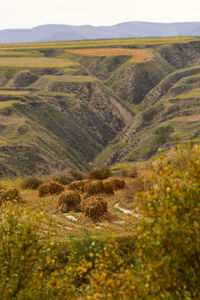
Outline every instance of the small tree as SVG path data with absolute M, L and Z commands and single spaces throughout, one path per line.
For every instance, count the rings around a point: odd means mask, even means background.
M 165 144 L 167 142 L 171 139 L 171 133 L 174 132 L 174 128 L 170 125 L 165 125 L 167 126 L 162 126 L 157 128 L 154 132 L 156 143 L 159 145 Z

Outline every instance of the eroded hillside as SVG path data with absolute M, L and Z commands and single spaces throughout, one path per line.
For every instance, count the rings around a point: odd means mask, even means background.
M 193 38 L 173 39 L 138 39 L 51 43 L 0 46 L 0 175 L 12 175 L 40 173 L 48 173 L 68 167 L 83 169 L 89 169 L 92 162 L 98 163 L 113 163 L 123 160 L 131 161 L 148 158 L 157 151 L 157 144 L 155 147 L 154 133 L 157 127 L 171 125 L 174 129 L 172 136 L 178 140 L 186 140 L 199 137 L 200 61 L 200 40 Z

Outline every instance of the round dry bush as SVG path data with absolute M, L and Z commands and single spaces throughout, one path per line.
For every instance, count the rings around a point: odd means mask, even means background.
M 114 186 L 114 190 L 116 190 L 123 189 L 126 185 L 125 180 L 122 178 L 112 178 Z
M 104 167 L 98 168 L 91 170 L 88 174 L 88 178 L 91 179 L 97 179 L 102 180 L 107 178 L 113 175 L 112 174 L 112 173 L 109 167 L 105 166 Z
M 100 193 L 104 193 L 104 186 L 101 180 L 93 180 L 85 184 L 84 188 L 84 192 L 88 193 L 87 194 L 87 196 L 90 196 L 95 195 Z
M 104 189 L 104 193 L 108 194 L 112 195 L 110 194 L 114 194 L 114 190 L 115 186 L 113 180 L 109 178 L 107 179 L 106 179 L 102 181 L 103 183 Z
M 22 196 L 20 194 L 16 188 L 7 188 L 9 189 L 4 189 L 0 190 L 0 204 L 1 204 L 7 201 L 20 202 L 24 201 L 23 200 Z
M 85 185 L 90 182 L 93 181 L 89 179 L 87 180 L 80 180 L 74 181 L 67 186 L 67 187 L 69 190 L 73 190 L 77 191 L 84 192 Z
M 44 182 L 42 180 L 36 177 L 30 177 L 28 178 L 23 180 L 21 186 L 24 189 L 31 189 L 35 190 L 39 188 L 38 187 Z
M 54 182 L 50 182 L 48 183 L 44 183 L 40 185 L 38 189 L 39 197 L 43 197 L 47 195 L 58 194 L 59 194 L 65 190 L 64 186 L 63 186 L 59 184 Z
M 60 196 L 58 202 L 58 206 L 60 211 L 64 213 L 66 213 L 70 211 L 80 211 L 80 204 L 81 200 L 80 196 L 77 192 L 72 190 L 67 190 L 69 191 L 64 191 Z
M 84 215 L 89 217 L 95 220 L 98 220 L 99 218 L 100 217 L 106 213 L 107 213 L 108 207 L 107 201 L 102 198 L 99 196 L 92 196 L 82 201 L 81 206 L 82 211 Z

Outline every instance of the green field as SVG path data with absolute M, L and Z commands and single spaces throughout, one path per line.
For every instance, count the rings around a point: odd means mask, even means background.
M 6 58 L 2 57 L 1 59 L 0 57 L 0 68 L 3 67 L 23 68 L 62 68 L 75 66 L 78 64 L 77 63 L 67 60 L 63 60 L 54 58 L 50 58 L 42 57 L 44 58 L 30 57 L 25 57 L 27 58 L 21 57 L 16 58 L 12 57 L 8 57 Z

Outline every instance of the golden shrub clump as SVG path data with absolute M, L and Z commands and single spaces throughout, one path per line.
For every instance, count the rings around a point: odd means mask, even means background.
M 72 190 L 78 191 L 80 192 L 84 192 L 85 185 L 93 180 L 89 179 L 85 179 L 87 180 L 77 180 L 70 183 L 67 187 L 67 189 Z
M 58 194 L 59 194 L 63 191 L 65 190 L 64 186 L 61 185 L 57 183 L 53 182 L 48 182 L 50 183 L 45 183 L 40 185 L 38 190 L 39 196 L 39 197 L 43 197 L 47 195 Z
M 99 196 L 92 196 L 82 201 L 81 205 L 82 211 L 84 215 L 89 217 L 95 220 L 98 220 L 99 216 L 100 217 L 107 212 L 108 208 L 108 205 L 106 200 Z
M 58 203 L 59 210 L 64 213 L 66 213 L 70 211 L 79 211 L 80 209 L 80 205 L 81 199 L 79 194 L 75 191 L 71 190 L 63 191 L 59 198 Z
M 107 194 L 114 194 L 114 187 L 115 189 L 114 183 L 112 179 L 108 178 L 109 179 L 106 179 L 102 181 L 103 183 L 104 189 L 104 193 Z
M 97 179 L 102 180 L 107 178 L 113 175 L 112 174 L 112 173 L 109 167 L 108 166 L 105 166 L 91 170 L 88 174 L 88 178 L 91 179 Z
M 93 180 L 85 184 L 84 189 L 84 190 L 87 194 L 89 196 L 95 195 L 100 193 L 104 193 L 104 186 L 101 180 Z

